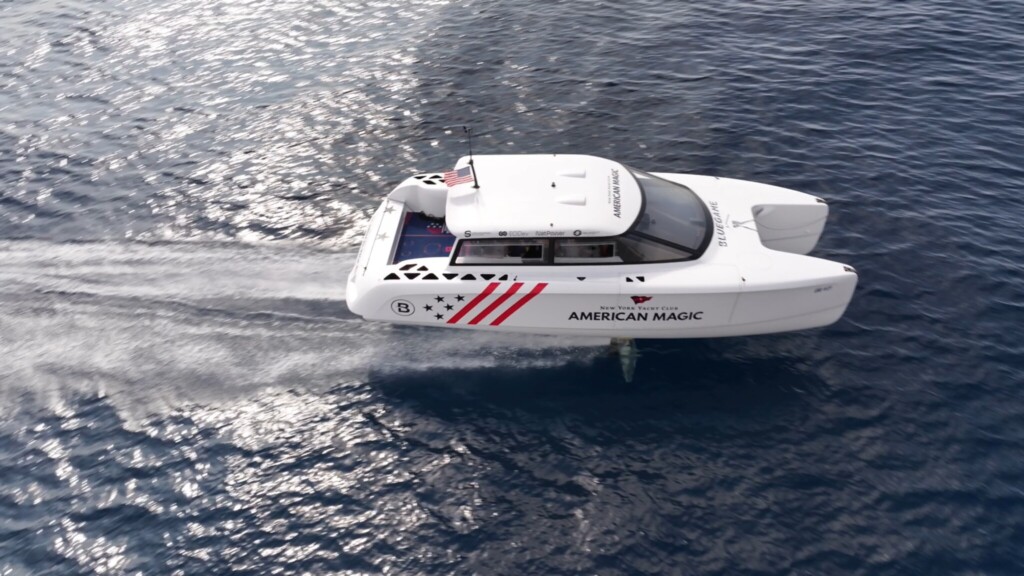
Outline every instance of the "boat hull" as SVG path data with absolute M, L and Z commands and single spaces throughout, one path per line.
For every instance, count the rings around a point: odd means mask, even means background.
M 524 270 L 501 281 L 497 273 L 473 272 L 474 281 L 456 278 L 425 281 L 399 281 L 377 285 L 364 294 L 352 284 L 348 306 L 366 319 L 392 323 L 450 328 L 546 334 L 565 334 L 643 338 L 702 338 L 760 334 L 817 328 L 837 321 L 846 309 L 856 285 L 856 274 L 837 267 L 835 274 L 772 290 L 748 289 L 740 276 L 706 291 L 682 290 L 654 271 L 614 278 L 553 278 L 549 275 L 529 274 Z M 721 270 L 719 280 L 726 280 L 730 270 Z
M 372 218 L 348 283 L 347 302 L 350 309 L 367 320 L 431 327 L 563 335 L 582 335 L 624 338 L 705 338 L 762 334 L 818 328 L 836 322 L 846 310 L 857 284 L 857 273 L 848 265 L 805 255 L 816 245 L 829 210 L 822 199 L 795 191 L 749 182 L 702 176 L 658 174 L 686 185 L 708 205 L 714 224 L 713 237 L 705 253 L 697 260 L 641 264 L 483 265 L 454 263 L 449 256 L 456 239 L 414 194 L 396 194 L 384 201 Z M 423 185 L 414 183 L 400 185 L 399 192 Z

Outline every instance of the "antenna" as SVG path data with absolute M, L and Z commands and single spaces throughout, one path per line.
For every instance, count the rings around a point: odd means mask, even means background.
M 468 145 L 469 149 L 469 164 L 474 181 L 474 188 L 479 189 L 480 187 L 478 181 L 477 176 L 474 165 L 472 149 L 471 133 L 471 129 L 466 126 L 463 126 L 463 129 L 467 136 Z

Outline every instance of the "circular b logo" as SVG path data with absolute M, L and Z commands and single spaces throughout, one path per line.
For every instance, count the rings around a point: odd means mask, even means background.
M 392 302 L 391 308 L 394 313 L 401 316 L 409 316 L 415 312 L 415 308 L 413 304 L 406 300 L 399 299 Z

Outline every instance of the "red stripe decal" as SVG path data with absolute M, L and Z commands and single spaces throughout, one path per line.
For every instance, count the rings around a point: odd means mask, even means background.
M 547 283 L 538 283 L 529 293 L 523 296 L 507 309 L 492 322 L 491 321 L 491 326 L 497 326 L 499 325 L 523 306 L 542 292 L 547 285 Z
M 489 284 L 484 291 L 475 297 L 446 322 L 449 324 L 455 324 L 460 320 L 489 295 L 494 292 L 500 283 L 495 282 Z
M 469 322 L 470 325 L 475 325 L 481 321 L 492 312 L 507 300 L 523 286 L 523 283 L 517 282 L 512 285 L 510 289 L 503 294 Z

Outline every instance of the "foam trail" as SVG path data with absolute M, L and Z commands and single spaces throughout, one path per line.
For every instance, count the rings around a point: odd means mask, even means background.
M 348 311 L 344 303 L 344 282 L 356 255 L 282 243 L 262 245 L 177 243 L 173 244 L 59 244 L 27 241 L 0 244 L 0 396 L 19 396 L 29 391 L 58 402 L 68 393 L 107 394 L 120 406 L 131 405 L 145 413 L 193 402 L 211 403 L 268 387 L 295 389 L 326 389 L 345 382 L 362 382 L 370 370 L 385 372 L 421 371 L 439 368 L 537 367 L 588 361 L 601 351 L 593 346 L 606 340 L 405 328 L 365 322 Z

